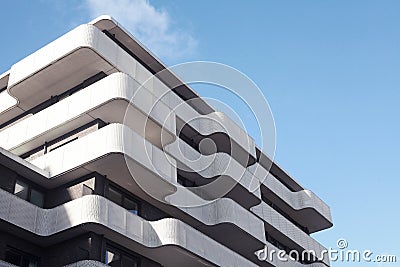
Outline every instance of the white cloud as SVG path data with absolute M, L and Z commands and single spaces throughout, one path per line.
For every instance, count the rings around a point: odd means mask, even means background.
M 158 9 L 151 5 L 148 0 L 86 0 L 86 5 L 91 16 L 96 17 L 100 15 L 110 15 L 118 21 L 140 41 L 159 57 L 165 60 L 170 60 L 175 61 L 181 59 L 194 53 L 198 42 L 188 33 L 173 26 L 173 22 L 166 10 Z

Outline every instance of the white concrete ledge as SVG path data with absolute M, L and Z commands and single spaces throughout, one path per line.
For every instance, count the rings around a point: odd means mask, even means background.
M 297 192 L 292 192 L 276 178 L 263 167 L 257 163 L 247 168 L 254 176 L 258 178 L 261 184 L 269 189 L 273 192 L 288 204 L 295 210 L 299 210 L 309 208 L 316 210 L 322 216 L 330 222 L 332 222 L 332 219 L 329 206 L 328 206 L 317 196 L 309 190 L 305 189 Z
M 146 141 L 140 136 L 126 126 L 118 124 L 111 124 L 101 129 L 32 161 L 32 163 L 40 167 L 49 171 L 53 177 L 77 168 L 82 167 L 89 169 L 85 164 L 92 163 L 99 159 L 105 160 L 104 156 L 116 153 L 123 153 L 147 168 L 152 173 L 172 186 L 176 185 L 176 171 L 174 165 L 166 162 L 165 155 L 163 152 Z M 266 243 L 264 228 L 264 222 L 259 219 L 231 199 L 220 199 L 214 203 L 192 208 L 177 207 L 188 214 L 206 225 L 214 225 L 222 223 L 227 223 L 235 225 L 242 229 L 259 241 Z M 184 198 L 187 203 L 196 203 L 196 198 L 200 198 L 187 190 L 182 194 L 183 187 L 176 191 L 176 187 L 172 192 L 165 192 L 167 199 L 172 199 L 175 193 L 179 199 Z M 314 241 L 310 236 L 304 234 L 306 241 L 300 240 L 302 243 L 298 243 L 298 239 L 292 240 L 300 246 L 307 247 L 304 243 L 314 244 L 317 244 L 316 250 L 319 249 L 319 244 Z M 161 172 L 155 169 L 154 162 L 167 164 L 169 171 L 165 171 Z M 147 151 L 152 151 L 148 158 L 146 155 L 146 149 L 142 142 L 146 143 Z M 287 224 L 290 223 L 286 218 L 279 217 Z M 286 228 L 277 228 L 283 232 L 287 229 Z M 302 232 L 297 227 L 296 232 Z M 265 223 L 271 223 L 267 219 Z M 165 177 L 163 174 L 170 173 Z M 120 160 L 125 161 L 122 157 Z M 113 174 L 108 173 L 109 176 Z M 267 217 L 260 217 L 264 219 Z
M 305 233 L 268 205 L 263 202 L 256 206 L 251 208 L 251 211 L 262 219 L 278 231 L 286 236 L 305 250 L 311 250 L 315 251 L 319 255 L 323 255 L 322 252 L 328 250 L 314 239 Z M 327 254 L 324 254 L 324 258 L 323 260 L 326 265 L 329 266 L 329 258 Z
M 208 115 L 201 115 L 187 103 L 180 98 L 157 78 L 97 28 L 89 23 L 78 27 L 20 61 L 12 66 L 8 83 L 8 93 L 19 101 L 16 107 L 26 110 L 44 101 L 52 95 L 56 95 L 64 91 L 91 76 L 101 71 L 108 73 L 120 71 L 128 74 L 149 90 L 160 100 L 174 110 L 179 109 L 178 117 L 187 122 L 202 135 L 207 135 L 217 132 L 224 132 L 253 157 L 256 155 L 254 140 L 242 129 L 229 118 L 220 112 L 215 112 Z
M 101 262 L 92 260 L 83 260 L 81 261 L 80 261 L 63 266 L 66 267 L 106 267 L 109 266 Z
M 190 121 L 189 124 L 201 134 L 206 135 L 218 132 L 226 133 L 251 155 L 255 156 L 255 145 L 253 140 L 237 125 L 222 113 L 214 112 L 205 116 L 201 115 L 176 95 L 165 85 L 134 59 L 125 51 L 99 30 L 100 24 L 115 27 L 120 27 L 115 21 L 110 18 L 103 17 L 88 24 L 80 26 L 12 66 L 11 70 L 4 75 L 8 80 L 8 93 L 17 98 L 19 102 L 15 109 L 15 115 L 47 98 L 60 92 L 100 71 L 111 73 L 118 71 L 125 72 L 147 88 L 156 98 L 162 101 L 172 109 L 179 106 L 177 114 L 183 121 Z M 313 201 L 320 206 L 317 210 L 330 220 L 329 208 L 321 201 Z M 9 107 L 15 104 L 15 99 L 4 99 Z M 9 119 L 9 115 L 0 116 L 0 121 Z M 306 193 L 300 198 L 307 202 Z M 297 203 L 292 203 L 296 207 Z
M 7 262 L 0 260 L 0 267 L 19 267 L 13 264 L 11 264 Z
M 143 136 L 147 135 L 149 139 L 159 147 L 161 147 L 161 135 L 163 135 L 162 139 L 164 143 L 172 142 L 175 138 L 175 115 L 168 107 L 161 102 L 156 103 L 155 97 L 151 93 L 146 90 L 140 90 L 140 85 L 132 78 L 126 74 L 120 73 L 115 73 L 103 79 L 59 102 L 0 132 L 0 146 L 18 155 L 25 153 L 52 140 L 93 120 L 99 118 L 109 123 L 125 123 L 131 128 Z M 129 103 L 132 106 L 128 109 Z M 128 117 L 124 120 L 125 115 Z
M 77 226 L 87 224 L 100 224 L 148 248 L 157 248 L 167 246 L 177 246 L 194 254 L 218 266 L 257 266 L 236 253 L 182 222 L 176 219 L 170 218 L 152 222 L 147 221 L 112 202 L 100 196 L 90 195 L 69 202 L 52 209 L 43 209 L 33 205 L 3 190 L 0 190 L 0 218 L 21 228 L 40 236 L 50 236 Z M 14 210 L 21 211 L 15 214 Z
M 108 164 L 108 171 L 121 175 L 118 169 L 124 156 L 134 163 L 141 177 L 143 173 L 151 173 L 155 182 L 151 190 L 169 198 L 182 193 L 188 204 L 200 197 L 184 189 L 177 189 L 176 161 L 195 170 L 206 179 L 225 174 L 237 181 L 252 194 L 261 199 L 260 187 L 266 187 L 288 204 L 295 212 L 307 209 L 315 210 L 323 218 L 331 224 L 332 220 L 329 207 L 309 190 L 293 192 L 257 163 L 247 168 L 241 165 L 230 155 L 224 153 L 202 156 L 183 142 L 179 140 L 166 147 L 167 154 L 163 152 L 161 143 L 146 141 L 147 136 L 136 127 L 137 118 L 149 115 L 157 124 L 163 124 L 168 131 L 168 144 L 175 139 L 176 120 L 186 122 L 201 135 L 206 136 L 218 133 L 225 133 L 251 157 L 256 158 L 256 146 L 253 139 L 226 115 L 219 112 L 198 113 L 193 104 L 187 103 L 102 32 L 98 27 L 120 27 L 115 21 L 106 16 L 89 24 L 80 26 L 12 66 L 11 70 L 0 77 L 2 84 L 7 81 L 8 89 L 0 94 L 0 124 L 47 100 L 50 96 L 59 94 L 100 72 L 112 75 L 44 110 L 0 132 L 0 145 L 19 155 L 98 117 L 108 122 L 125 124 L 112 124 L 36 159 L 32 163 L 42 169 L 50 181 L 64 175 L 98 171 L 106 160 L 117 164 Z M 222 199 L 202 207 L 181 209 L 206 225 L 213 225 L 226 223 L 235 225 L 259 241 L 266 243 L 262 219 L 289 237 L 293 234 L 293 242 L 309 249 L 323 249 L 318 243 L 295 227 L 285 218 L 263 203 L 251 209 L 259 218 L 243 208 L 231 199 Z M 159 229 L 169 228 L 177 233 L 189 231 L 184 224 L 174 219 L 155 222 L 141 222 L 142 230 L 150 227 L 160 240 L 160 245 L 150 240 L 147 246 L 160 246 L 164 244 L 182 246 L 188 246 L 187 238 L 168 235 Z M 129 217 L 124 217 L 117 223 L 107 216 L 105 220 L 100 213 L 84 218 L 90 222 L 104 224 L 116 231 L 127 231 L 126 221 Z M 56 224 L 62 230 L 70 216 L 83 219 L 66 207 L 73 204 L 65 203 L 64 219 L 52 225 L 40 222 L 53 231 Z M 133 105 L 138 111 L 134 120 L 125 122 L 121 119 L 129 100 L 135 95 Z M 22 223 L 30 216 L 31 209 L 21 205 L 21 215 L 9 213 L 7 219 Z M 49 221 L 60 213 L 50 214 L 49 210 L 36 210 L 34 221 L 41 216 Z M 249 266 L 239 264 L 239 259 L 234 259 L 228 266 Z M 221 259 L 214 259 L 214 254 L 209 252 L 207 256 L 217 263 Z M 184 147 L 182 155 L 177 151 L 178 147 Z M 0 213 L 6 208 L 0 201 Z M 197 162 L 186 159 L 200 157 Z M 150 109 L 156 102 L 156 107 L 151 114 Z M 35 225 L 34 231 L 45 226 Z M 207 248 L 203 248 L 202 253 L 206 254 Z M 188 245 L 200 246 L 196 242 Z M 200 239 L 206 238 L 192 234 Z M 33 225 L 21 225 L 28 228 Z M 96 220 L 104 219 L 101 223 Z M 172 112 L 173 116 L 167 117 Z
M 218 153 L 206 156 L 200 154 L 184 142 L 179 139 L 164 148 L 176 159 L 184 165 L 189 166 L 199 174 L 206 178 L 211 178 L 220 175 L 230 176 L 236 181 L 249 190 L 249 194 L 253 193 L 260 198 L 260 192 L 256 193 L 252 191 L 253 185 L 244 182 L 245 173 L 251 177 L 255 176 L 247 170 L 252 167 L 245 168 L 228 155 L 224 153 Z M 270 225 L 285 235 L 295 243 L 303 248 L 308 250 L 312 249 L 318 252 L 326 249 L 312 238 L 290 222 L 290 221 L 274 210 L 262 201 L 260 204 L 249 209 L 255 214 L 264 220 L 265 223 Z M 268 173 L 268 180 L 263 182 L 263 186 L 270 188 L 282 198 L 290 205 L 297 210 L 305 208 L 312 208 L 320 206 L 313 206 L 314 202 L 313 200 L 314 194 L 308 194 L 310 191 L 291 192 L 274 177 Z M 254 177 L 257 179 L 246 179 L 253 181 L 260 181 L 261 177 Z M 307 199 L 304 198 L 303 194 L 307 194 Z M 305 218 L 309 221 L 313 218 Z M 260 171 L 256 174 L 260 175 Z M 329 259 L 327 263 L 329 266 Z M 194 159 L 192 162 L 190 159 Z
M 248 190 L 249 194 L 256 196 L 261 200 L 260 186 L 265 186 L 286 202 L 294 211 L 310 208 L 317 212 L 314 216 L 321 216 L 330 222 L 332 221 L 329 207 L 313 193 L 308 190 L 304 190 L 296 192 L 291 191 L 258 163 L 245 168 L 229 155 L 225 153 L 217 153 L 210 155 L 202 155 L 180 139 L 177 139 L 176 141 L 166 146 L 165 150 L 181 164 L 183 170 L 192 170 L 205 178 L 212 178 L 221 175 L 228 176 Z M 304 218 L 308 220 L 313 218 Z
M 50 172 L 52 179 L 56 179 L 58 175 L 80 168 L 84 168 L 89 171 L 98 171 L 97 167 L 100 165 L 107 166 L 110 164 L 95 164 L 99 160 L 107 160 L 107 155 L 112 155 L 116 153 L 125 155 L 147 169 L 147 172 L 141 171 L 138 176 L 144 176 L 150 181 L 150 175 L 159 181 L 150 184 L 154 190 L 158 190 L 159 194 L 163 194 L 171 198 L 172 195 L 179 194 L 178 198 L 188 203 L 202 203 L 202 206 L 185 208 L 178 206 L 176 207 L 206 225 L 214 225 L 222 223 L 228 223 L 236 226 L 242 229 L 254 238 L 265 243 L 264 223 L 253 214 L 231 199 L 220 199 L 215 202 L 199 201 L 200 197 L 186 189 L 177 185 L 176 180 L 176 172 L 175 165 L 167 161 L 165 155 L 162 151 L 145 140 L 139 135 L 126 126 L 119 124 L 111 124 L 82 138 L 72 142 L 62 147 L 32 161 L 33 164 Z M 117 176 L 121 168 L 108 166 L 108 177 Z M 113 158 L 114 165 L 121 166 L 127 164 L 122 156 L 118 165 Z M 166 182 L 170 185 L 170 189 L 166 190 Z M 90 165 L 96 166 L 96 169 L 91 169 Z M 151 190 L 144 185 L 144 190 Z M 129 178 L 134 182 L 134 178 Z M 132 167 L 134 170 L 139 168 Z M 159 166 L 163 166 L 162 170 Z

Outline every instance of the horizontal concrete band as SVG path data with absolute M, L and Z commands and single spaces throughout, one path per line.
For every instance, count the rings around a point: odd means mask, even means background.
M 92 260 L 83 260 L 81 261 L 80 261 L 63 266 L 66 267 L 106 267 L 109 266 L 101 262 Z M 17 265 L 11 264 L 0 260 L 0 267 L 18 267 Z
M 103 197 L 92 195 L 83 197 L 69 202 L 52 209 L 43 209 L 33 205 L 3 190 L 0 190 L 0 218 L 19 227 L 38 235 L 43 236 L 49 236 L 69 229 L 76 226 L 91 223 L 100 224 L 105 226 L 120 234 L 130 238 L 131 240 L 150 248 L 154 248 L 172 245 L 180 247 L 198 256 L 219 266 L 257 266 L 241 256 L 182 222 L 176 219 L 164 219 L 152 222 L 145 220 L 110 201 Z M 13 212 L 18 209 L 20 212 Z
M 140 85 L 127 75 L 122 73 L 115 73 L 60 102 L 0 132 L 0 145 L 17 154 L 22 154 L 56 137 L 61 133 L 97 118 L 103 119 L 109 122 L 124 122 L 129 123 L 129 119 L 124 121 L 125 109 L 117 112 L 115 106 L 126 107 L 119 100 L 128 102 L 132 100 L 131 104 L 145 115 L 147 111 L 150 120 L 154 120 L 170 133 L 174 131 L 175 124 L 174 117 L 169 115 L 171 110 L 160 102 L 156 102 L 154 96 L 146 89 L 139 90 Z M 246 169 L 234 160 L 230 155 L 223 153 L 206 156 L 200 154 L 178 138 L 176 142 L 165 147 L 165 151 L 184 164 L 195 170 L 202 170 L 198 173 L 204 177 L 214 177 L 222 174 L 229 175 L 260 199 L 259 184 L 261 182 L 289 204 L 293 209 L 298 210 L 305 208 L 312 208 L 330 221 L 331 217 L 329 208 L 314 194 L 308 191 L 293 192 L 289 190 L 258 163 Z M 136 123 L 130 127 L 140 128 L 141 123 Z M 192 158 L 200 159 L 195 161 L 186 160 Z M 134 129 L 142 133 L 144 129 Z M 138 91 L 141 96 L 135 95 Z
M 102 71 L 108 74 L 119 71 L 126 73 L 152 92 L 158 99 L 173 109 L 179 107 L 178 116 L 203 135 L 208 135 L 217 131 L 224 132 L 252 156 L 256 155 L 254 140 L 228 117 L 218 111 L 205 115 L 200 114 L 187 103 L 180 98 L 125 51 L 94 26 L 87 24 L 78 27 L 15 64 L 11 68 L 7 92 L 19 101 L 17 106 L 24 110 L 42 102 L 50 96 L 61 92 L 62 88 L 72 87 L 74 79 L 78 81 Z M 203 124 L 199 126 L 197 118 L 202 118 Z M 60 66 L 64 66 L 61 72 Z
M 175 167 L 168 160 L 163 152 L 143 139 L 143 138 L 128 127 L 120 124 L 111 124 L 101 129 L 34 160 L 32 163 L 43 169 L 50 171 L 52 176 L 56 176 L 73 169 L 84 166 L 85 164 L 92 163 L 98 159 L 104 160 L 105 156 L 116 153 L 121 153 L 134 160 L 165 181 L 177 187 Z M 260 241 L 266 244 L 263 223 L 263 221 L 257 218 L 251 213 L 232 200 L 223 198 L 209 204 L 190 208 L 178 207 L 188 214 L 207 225 L 211 225 L 221 223 L 230 223 L 236 225 Z M 313 247 L 314 250 L 319 250 L 321 245 L 316 241 L 291 224 L 288 220 L 278 213 L 274 217 L 286 223 L 283 232 L 287 232 L 286 229 L 287 225 L 302 238 L 293 240 L 299 242 L 298 245 L 306 249 Z M 166 194 L 170 199 L 173 194 L 179 194 L 179 199 L 184 199 L 188 207 L 197 201 L 199 197 L 185 188 L 179 187 L 180 190 Z M 270 224 L 269 220 L 274 218 L 261 217 L 265 222 Z M 281 227 L 275 224 L 276 229 L 281 231 Z M 119 159 L 125 164 L 124 159 Z M 161 165 L 163 169 L 156 167 Z M 89 166 L 84 168 L 91 170 Z
M 175 136 L 177 119 L 187 123 L 201 135 L 206 136 L 218 133 L 224 133 L 243 149 L 251 157 L 256 158 L 256 145 L 249 135 L 223 113 L 211 112 L 205 115 L 200 113 L 170 90 L 167 86 L 103 33 L 94 24 L 82 25 L 14 65 L 8 75 L 8 89 L 0 94 L 0 124 L 47 99 L 51 95 L 58 94 L 101 71 L 109 76 L 54 105 L 0 132 L 0 145 L 18 154 L 27 152 L 45 142 L 96 118 L 100 118 L 113 123 L 122 123 L 127 125 L 112 124 L 36 159 L 32 163 L 50 174 L 46 177 L 52 180 L 67 173 L 81 169 L 82 173 L 97 170 L 96 162 L 117 154 L 129 159 L 163 180 L 170 187 L 161 189 L 160 193 L 167 199 L 180 198 L 189 206 L 199 200 L 203 200 L 199 196 L 177 186 L 176 165 L 182 164 L 198 172 L 203 178 L 212 178 L 219 175 L 225 175 L 230 177 L 259 199 L 261 199 L 261 187 L 266 187 L 296 211 L 311 209 L 316 211 L 316 216 L 321 216 L 331 224 L 332 220 L 329 208 L 325 203 L 309 190 L 291 191 L 258 163 L 245 168 L 230 155 L 225 153 L 217 153 L 206 156 L 202 155 Z M 321 245 L 263 202 L 251 209 L 254 214 L 248 211 L 231 199 L 223 198 L 208 205 L 194 208 L 180 208 L 185 212 L 206 225 L 226 223 L 235 225 L 266 245 L 270 245 L 265 241 L 264 224 L 268 224 L 287 236 L 304 249 L 323 250 Z M 134 124 L 137 118 L 148 117 L 154 124 L 152 130 L 166 130 L 164 144 L 147 135 Z M 136 118 L 129 126 L 129 121 L 124 121 L 125 110 L 134 107 L 132 115 Z M 198 157 L 198 161 L 189 161 L 185 159 Z M 325 259 L 325 263 L 329 266 L 329 260 Z M 120 108 L 118 112 L 109 112 Z
M 33 85 L 21 86 L 22 81 L 27 82 L 31 76 L 33 78 L 46 68 L 50 68 L 57 62 L 80 49 L 88 48 L 96 52 L 92 56 L 100 55 L 112 68 L 108 67 L 103 70 L 113 72 L 118 70 L 126 71 L 129 76 L 133 77 L 141 83 L 147 89 L 154 95 L 146 98 L 160 98 L 156 103 L 163 103 L 173 109 L 177 106 L 181 107 L 177 113 L 184 121 L 189 121 L 194 128 L 202 134 L 207 135 L 220 131 L 225 132 L 228 134 L 244 147 L 248 146 L 250 140 L 247 134 L 243 134 L 243 130 L 235 124 L 227 117 L 219 113 L 209 114 L 209 117 L 202 117 L 192 108 L 173 93 L 160 81 L 123 50 L 110 40 L 94 26 L 90 25 L 83 25 L 65 35 L 23 60 L 14 65 L 10 71 L 9 92 L 21 98 L 26 90 L 24 88 L 29 87 L 31 91 Z M 299 197 L 283 197 L 294 209 L 313 208 L 331 222 L 331 217 L 329 209 L 322 201 L 313 194 L 303 193 L 299 193 Z M 154 116 L 165 114 L 165 112 L 158 112 L 155 108 Z M 138 98 L 137 105 L 148 102 Z M 161 108 L 162 104 L 157 110 L 164 111 L 168 111 L 167 107 Z M 289 190 L 282 189 L 281 192 L 289 193 Z M 253 155 L 256 153 L 252 150 L 249 154 Z M 260 175 L 261 179 L 264 180 L 265 175 Z M 306 196 L 312 199 L 304 201 Z M 71 37 L 76 41 L 70 42 Z M 145 93 L 146 90 L 139 91 Z M 22 90 L 20 94 L 18 90 Z M 82 103 L 82 100 L 77 103 Z M 260 169 L 258 164 L 257 169 Z M 14 144 L 19 142 L 15 141 Z

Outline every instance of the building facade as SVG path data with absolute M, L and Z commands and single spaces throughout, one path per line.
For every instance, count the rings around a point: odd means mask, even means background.
M 142 267 L 181 266 L 330 266 L 329 258 L 322 252 L 326 249 L 309 235 L 315 232 L 331 227 L 332 221 L 329 207 L 312 192 L 305 189 L 265 155 L 245 132 L 224 114 L 215 111 L 189 87 L 185 85 L 152 54 L 112 18 L 105 16 L 78 27 L 15 64 L 0 79 L 0 266 L 138 266 Z M 282 260 L 276 256 L 260 258 L 256 251 L 283 251 L 308 255 L 302 258 Z

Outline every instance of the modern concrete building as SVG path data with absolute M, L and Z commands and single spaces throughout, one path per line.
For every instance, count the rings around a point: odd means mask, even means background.
M 332 227 L 330 208 L 312 192 L 305 189 L 265 155 L 245 132 L 224 114 L 215 111 L 188 86 L 179 84 L 179 80 L 171 71 L 165 71 L 165 66 L 112 18 L 104 16 L 78 27 L 15 64 L 0 79 L 0 266 L 169 266 L 329 266 L 328 256 L 305 259 L 283 261 L 274 256 L 261 261 L 254 253 L 261 249 L 306 252 L 314 251 L 319 255 L 325 248 L 309 235 L 315 232 Z M 162 75 L 152 76 L 162 70 Z

